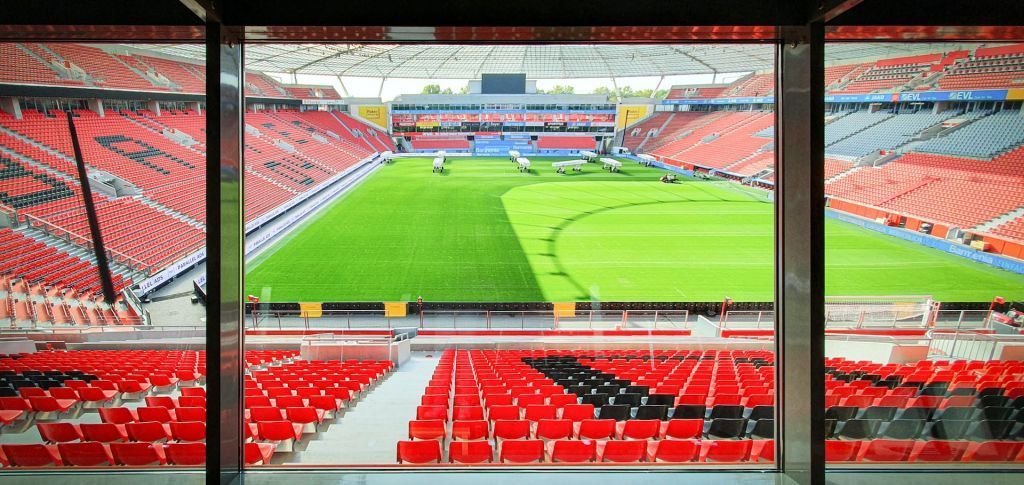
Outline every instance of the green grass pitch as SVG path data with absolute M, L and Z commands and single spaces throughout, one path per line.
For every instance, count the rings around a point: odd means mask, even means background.
M 568 158 L 535 158 L 530 173 L 520 173 L 512 162 L 502 157 L 450 158 L 443 174 L 431 173 L 431 158 L 402 158 L 378 171 L 248 264 L 245 291 L 267 301 L 412 301 L 418 296 L 434 301 L 718 301 L 727 296 L 737 301 L 769 301 L 773 299 L 773 207 L 761 192 L 724 182 L 686 180 L 673 185 L 660 183 L 661 170 L 645 168 L 625 159 L 621 173 L 604 172 L 598 164 L 587 164 L 582 173 L 556 174 L 550 163 Z M 994 295 L 1024 299 L 1024 277 L 830 219 L 827 224 L 827 295 L 931 295 L 942 301 L 989 301 Z

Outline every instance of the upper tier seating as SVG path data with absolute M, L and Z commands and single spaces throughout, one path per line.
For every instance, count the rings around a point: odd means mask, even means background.
M 690 98 L 697 99 L 716 98 L 721 96 L 730 86 L 725 85 L 721 86 L 688 87 L 681 89 L 671 89 L 665 99 L 688 99 Z
M 587 136 L 539 136 L 537 144 L 538 150 L 593 150 L 595 146 L 594 138 Z
M 1024 118 L 1018 111 L 996 113 L 982 118 L 952 132 L 948 135 L 929 140 L 915 147 L 915 151 L 965 157 L 990 158 L 1013 147 L 1024 143 Z
M 869 69 L 858 76 L 843 88 L 841 92 L 850 93 L 868 93 L 876 91 L 899 91 L 902 86 L 915 79 L 929 72 L 933 66 L 942 60 L 943 54 L 926 54 L 922 55 L 879 60 Z
M 7 43 L 0 43 L 0 59 L 4 60 L 0 65 L 0 82 L 11 83 L 48 84 L 82 85 L 82 82 L 68 79 L 62 79 L 56 70 L 41 62 L 39 58 L 28 53 L 25 44 Z
M 138 60 L 175 84 L 181 92 L 188 93 L 205 93 L 205 65 L 193 64 L 154 57 L 132 55 Z
M 341 99 L 341 96 L 330 86 L 305 87 L 289 86 L 285 85 L 284 88 L 290 96 L 301 99 Z
M 693 143 L 687 141 L 692 135 L 695 130 L 712 122 L 725 115 L 724 111 L 706 112 L 687 111 L 674 113 L 672 117 L 656 138 L 649 140 L 644 147 L 644 151 L 648 153 L 667 154 L 673 154 Z
M 746 97 L 769 96 L 774 95 L 775 81 L 775 77 L 773 73 L 768 73 L 764 74 L 756 74 L 749 77 L 744 80 L 734 84 L 731 88 L 725 90 L 721 97 Z
M 0 250 L 5 256 L 0 262 L 0 275 L 23 279 L 30 285 L 40 284 L 60 290 L 72 287 L 82 294 L 93 294 L 100 290 L 99 269 L 91 262 L 71 255 L 64 251 L 37 240 L 22 232 L 15 232 L 8 228 L 0 228 Z M 132 282 L 126 281 L 119 275 L 114 276 L 115 291 L 119 291 Z
M 262 73 L 250 72 L 246 72 L 245 77 L 245 96 L 269 97 L 282 98 L 291 97 L 288 93 L 278 82 Z
M 91 77 L 91 81 L 100 87 L 151 90 L 158 89 L 152 83 L 135 73 L 128 67 L 106 52 L 101 49 L 80 44 L 50 43 L 44 45 L 64 59 L 81 68 Z
M 883 150 L 894 149 L 910 141 L 913 136 L 927 128 L 953 116 L 955 112 L 951 111 L 947 111 L 937 114 L 923 112 L 911 114 L 900 114 L 893 116 L 837 142 L 827 147 L 826 152 L 833 155 L 839 155 L 853 157 L 860 157 Z
M 963 58 L 954 64 L 950 65 L 942 77 L 938 79 L 937 86 L 941 89 L 957 90 L 962 89 L 990 89 L 1024 87 L 1024 44 L 1010 44 L 1012 45 L 984 48 L 979 48 L 970 59 Z
M 848 81 L 853 79 L 858 75 L 871 67 L 871 64 L 849 64 L 847 65 L 832 66 L 825 68 L 825 85 L 827 89 L 840 85 Z

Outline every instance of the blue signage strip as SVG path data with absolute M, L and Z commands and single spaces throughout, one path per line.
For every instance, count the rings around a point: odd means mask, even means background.
M 827 210 L 826 215 L 832 218 L 914 243 L 977 262 L 1019 274 L 1024 274 L 1024 262 L 1010 258 L 977 250 L 965 245 L 901 228 L 888 226 L 852 215 L 832 210 Z
M 890 93 L 848 94 L 829 94 L 825 95 L 825 101 L 829 103 L 910 102 L 919 101 L 996 101 L 1006 100 L 1008 90 L 972 90 L 950 91 L 930 91 Z M 763 97 L 747 97 L 696 99 L 666 99 L 660 102 L 664 105 L 718 105 L 741 104 L 774 104 L 774 96 L 765 96 Z

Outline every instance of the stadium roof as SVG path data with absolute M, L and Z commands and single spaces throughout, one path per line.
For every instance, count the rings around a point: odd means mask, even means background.
M 673 44 L 617 45 L 611 44 L 517 45 L 374 44 L 253 44 L 246 47 L 247 69 L 264 72 L 383 78 L 473 79 L 484 73 L 525 73 L 532 79 L 605 78 L 620 77 L 725 73 L 771 70 L 774 65 L 774 46 L 763 44 Z M 826 52 L 829 63 L 954 50 L 956 44 L 830 44 Z M 204 45 L 176 45 L 136 44 L 131 46 L 174 56 L 203 60 Z

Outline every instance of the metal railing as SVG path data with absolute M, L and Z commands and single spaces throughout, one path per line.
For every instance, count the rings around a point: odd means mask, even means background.
M 19 215 L 32 227 L 54 237 L 83 248 L 91 252 L 95 251 L 91 237 L 82 236 L 45 220 L 26 214 Z M 106 251 L 109 258 L 135 271 L 150 275 L 156 272 L 157 266 L 148 264 L 108 247 Z M 175 260 L 184 254 L 175 253 L 164 260 Z
M 992 310 L 940 310 L 933 313 L 933 324 L 934 328 L 954 329 L 958 330 L 965 329 L 989 329 L 992 327 L 990 318 L 992 313 Z
M 983 333 L 971 330 L 933 330 L 928 332 L 926 336 L 930 339 L 929 356 L 942 357 L 952 359 L 977 360 L 993 360 L 998 358 L 1001 352 L 1006 345 L 1019 346 L 1024 346 L 1024 335 L 1010 335 Z
M 923 313 L 912 311 L 884 310 L 851 310 L 847 308 L 832 308 L 826 307 L 825 316 L 826 328 L 873 328 L 878 329 L 893 328 L 926 328 L 926 320 Z M 770 329 L 774 327 L 775 312 L 771 310 L 755 311 L 739 311 L 729 310 L 720 320 L 720 327 L 727 329 Z M 969 311 L 959 312 L 964 325 L 978 325 L 976 316 Z M 945 318 L 957 319 L 956 314 Z
M 290 312 L 279 312 L 260 310 L 246 316 L 246 328 L 255 330 L 299 328 L 312 331 L 319 329 L 374 329 L 415 328 L 430 330 L 546 330 L 563 329 L 567 330 L 660 329 L 689 329 L 690 314 L 685 310 L 576 310 L 572 316 L 559 315 L 550 310 L 499 311 L 495 310 L 425 310 L 421 313 L 411 313 L 401 317 L 390 316 L 383 310 L 360 310 L 324 311 L 316 317 Z

